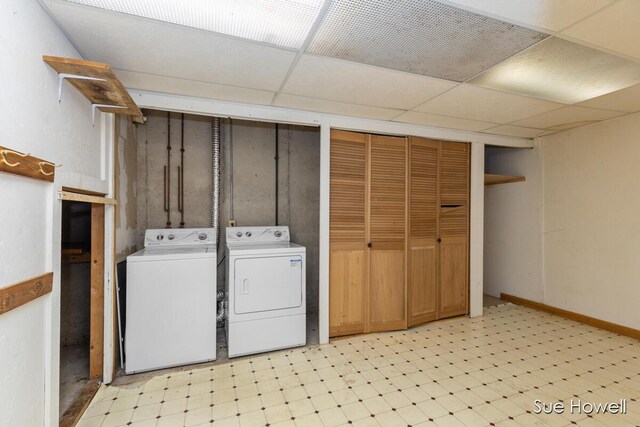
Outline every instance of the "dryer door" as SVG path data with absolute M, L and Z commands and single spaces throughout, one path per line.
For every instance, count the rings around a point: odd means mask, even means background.
M 234 285 L 234 313 L 242 314 L 284 309 L 300 307 L 302 305 L 303 261 L 301 256 L 275 256 L 271 257 L 249 258 L 236 259 L 234 263 L 235 276 Z

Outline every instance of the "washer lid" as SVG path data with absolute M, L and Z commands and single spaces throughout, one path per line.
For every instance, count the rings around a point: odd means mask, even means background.
M 187 259 L 216 258 L 216 253 L 215 246 L 205 245 L 198 247 L 166 247 L 160 248 L 154 247 L 150 248 L 146 248 L 127 257 L 127 262 L 163 261 Z

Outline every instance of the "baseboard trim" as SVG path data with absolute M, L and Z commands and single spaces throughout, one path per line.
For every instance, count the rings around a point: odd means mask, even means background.
M 524 306 L 557 315 L 561 317 L 569 319 L 615 333 L 622 335 L 631 337 L 640 340 L 640 330 L 620 325 L 595 318 L 566 310 L 544 304 L 504 293 L 501 293 L 500 299 L 516 304 Z

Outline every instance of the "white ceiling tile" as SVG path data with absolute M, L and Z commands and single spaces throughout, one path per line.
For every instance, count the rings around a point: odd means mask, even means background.
M 543 33 L 431 0 L 333 0 L 319 28 L 308 49 L 310 53 L 455 81 L 464 81 L 549 36 Z
M 561 39 L 552 37 L 501 63 L 472 79 L 468 83 L 568 104 L 576 103 L 640 83 L 640 63 Z
M 103 10 L 64 2 L 48 0 L 47 5 L 76 44 L 89 59 L 107 63 L 119 69 L 256 89 L 278 90 L 295 57 L 294 52 L 228 37 L 214 33 Z
M 130 89 L 134 89 L 189 96 L 255 104 L 262 104 L 267 105 L 271 103 L 275 92 L 243 88 L 175 78 L 120 70 L 114 69 L 115 73 L 124 86 Z
M 465 84 L 456 87 L 449 91 L 429 101 L 414 109 L 416 111 L 438 114 L 494 123 L 499 124 L 504 124 L 562 107 L 562 104 L 555 103 L 497 91 L 476 86 Z
M 561 33 L 570 37 L 640 59 L 640 0 L 622 0 L 569 28 Z
M 619 111 L 630 112 L 635 112 L 640 111 L 640 84 L 625 89 L 582 102 L 578 105 L 589 107 Z
M 563 29 L 577 22 L 611 3 L 614 0 L 494 0 L 444 0 L 444 2 L 459 6 L 483 14 L 504 19 L 525 25 L 555 32 Z
M 373 106 L 404 109 L 410 109 L 454 87 L 456 83 L 438 79 L 329 58 L 309 55 L 304 55 L 289 78 L 283 90 L 286 93 L 329 100 Z
M 525 119 L 514 122 L 513 125 L 542 129 L 553 130 L 557 131 L 577 127 L 623 115 L 624 113 L 612 111 L 573 106 L 567 106 L 560 109 L 544 113 Z
M 473 131 L 480 131 L 495 126 L 494 123 L 485 122 L 453 117 L 444 116 L 413 111 L 408 111 L 397 117 L 393 120 L 399 122 L 439 127 Z
M 323 4 L 324 0 L 212 0 L 195 0 L 185 1 L 163 0 L 65 0 L 70 2 L 137 16 L 234 36 L 290 48 L 298 48 L 302 46 Z
M 282 107 L 312 111 L 333 114 L 384 120 L 389 120 L 398 115 L 403 111 L 393 109 L 373 107 L 318 99 L 285 94 L 280 94 L 277 99 L 274 105 Z
M 531 138 L 538 136 L 546 132 L 545 130 L 532 128 L 523 127 L 508 125 L 502 125 L 495 127 L 483 130 L 483 132 L 486 133 L 518 137 Z

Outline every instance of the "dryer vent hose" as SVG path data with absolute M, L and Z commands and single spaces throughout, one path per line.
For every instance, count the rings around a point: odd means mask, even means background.
M 211 226 L 216 228 L 216 247 L 219 251 L 220 235 L 220 216 L 221 212 L 220 199 L 220 192 L 221 184 L 220 180 L 221 156 L 221 121 L 219 117 L 214 117 L 211 122 L 212 154 L 212 187 L 213 191 L 212 198 L 212 215 Z

